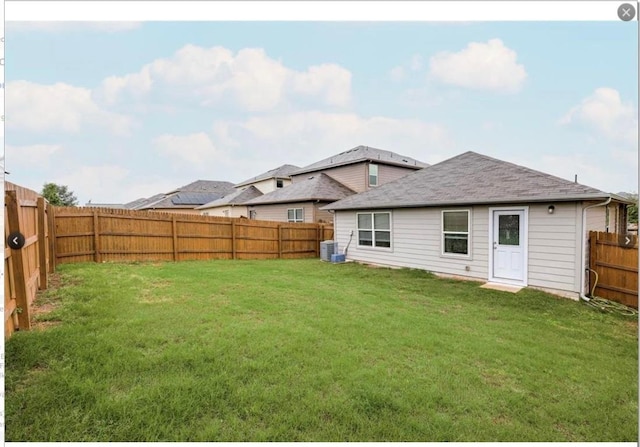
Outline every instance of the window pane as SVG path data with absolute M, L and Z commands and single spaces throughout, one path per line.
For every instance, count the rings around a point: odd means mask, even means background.
M 303 221 L 303 209 L 301 208 L 295 210 L 295 216 L 297 221 Z
M 369 185 L 372 186 L 377 186 L 378 180 L 378 165 L 373 164 L 369 164 Z
M 372 231 L 359 231 L 359 245 L 372 246 Z
M 520 245 L 519 231 L 520 219 L 520 215 L 499 215 L 499 245 Z
M 468 235 L 459 235 L 457 234 L 453 235 L 449 234 L 445 234 L 444 239 L 444 253 L 464 254 L 468 254 Z
M 375 234 L 375 246 L 378 247 L 391 247 L 390 235 L 390 231 L 376 231 Z
M 288 219 L 289 221 L 293 221 L 295 217 L 295 211 L 293 209 L 289 209 L 288 212 Z
M 443 226 L 443 231 L 452 232 L 468 232 L 468 211 L 456 211 L 454 212 L 443 212 L 443 219 L 444 221 Z
M 372 227 L 372 218 L 371 214 L 358 214 L 358 228 L 363 229 L 371 229 Z
M 390 228 L 390 214 L 388 213 L 375 213 L 374 216 L 374 225 L 375 229 L 384 229 L 389 230 Z

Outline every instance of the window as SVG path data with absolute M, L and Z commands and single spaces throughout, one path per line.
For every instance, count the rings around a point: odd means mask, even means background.
M 374 164 L 369 164 L 369 186 L 377 186 L 378 184 L 378 165 Z
M 304 222 L 303 209 L 304 208 L 296 208 L 294 209 L 289 209 L 287 210 L 288 216 L 288 221 L 291 222 Z
M 443 254 L 462 255 L 468 256 L 470 254 L 469 247 L 470 212 L 467 210 L 462 210 L 458 211 L 442 211 L 442 240 Z
M 229 217 L 229 210 L 223 210 L 223 216 L 225 217 Z
M 283 186 L 283 180 L 281 179 L 276 179 L 276 188 L 283 188 L 284 184 Z
M 358 237 L 358 245 L 362 246 L 387 248 L 391 248 L 391 230 L 390 225 L 391 221 L 389 212 L 381 212 L 377 213 L 357 213 Z
M 249 210 L 249 219 L 251 220 L 255 220 L 257 215 L 257 211 L 255 210 Z

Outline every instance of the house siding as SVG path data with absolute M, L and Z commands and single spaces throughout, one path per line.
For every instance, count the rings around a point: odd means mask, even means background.
M 210 216 L 231 217 L 237 218 L 242 217 L 248 217 L 248 211 L 246 206 L 240 205 L 232 206 L 228 205 L 219 207 L 206 209 L 201 210 L 201 214 Z M 225 211 L 229 211 L 228 215 L 225 215 Z
M 270 178 L 248 184 L 242 186 L 243 189 L 253 185 L 255 187 L 264 194 L 271 192 L 277 189 L 277 184 L 275 178 Z M 287 179 L 281 179 L 283 182 L 283 187 L 292 184 L 291 180 Z
M 486 280 L 490 277 L 489 254 L 489 206 L 460 207 L 401 209 L 392 210 L 392 249 L 387 250 L 357 247 L 356 211 L 335 211 L 335 235 L 339 247 L 347 247 L 350 231 L 355 231 L 347 253 L 347 259 L 364 262 L 392 266 L 416 268 L 434 272 Z M 576 203 L 555 204 L 555 211 L 550 216 L 547 204 L 529 205 L 513 205 L 514 209 L 528 206 L 528 262 L 527 285 L 566 292 L 578 292 L 580 280 L 580 247 L 581 222 L 577 222 L 577 216 L 581 216 L 581 207 Z M 454 258 L 441 255 L 441 212 L 443 210 L 470 209 L 472 213 L 471 244 L 471 258 Z
M 252 210 L 256 211 L 255 219 L 260 220 L 265 220 L 283 222 L 288 222 L 288 209 L 297 208 L 304 208 L 303 217 L 305 223 L 313 223 L 317 222 L 321 219 L 326 222 L 332 222 L 332 215 L 326 211 L 319 210 L 319 208 L 324 206 L 328 203 L 303 202 L 303 203 L 270 204 L 249 206 L 247 212 Z
M 380 164 L 378 170 L 379 168 L 379 175 L 378 184 L 379 186 L 396 180 L 417 171 L 413 169 L 408 169 L 403 167 L 388 165 Z
M 362 162 L 333 168 L 326 169 L 316 172 L 308 173 L 292 176 L 292 181 L 294 182 L 302 181 L 307 179 L 322 172 L 355 191 L 360 192 L 367 190 L 367 174 L 366 163 Z

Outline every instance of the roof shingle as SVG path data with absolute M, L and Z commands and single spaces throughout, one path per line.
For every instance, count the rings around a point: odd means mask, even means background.
M 323 173 L 319 173 L 308 178 L 308 179 L 294 183 L 286 187 L 271 192 L 262 196 L 253 199 L 244 203 L 247 205 L 270 204 L 276 203 L 299 202 L 316 200 L 333 202 L 349 196 L 356 193 L 351 189 L 327 175 Z

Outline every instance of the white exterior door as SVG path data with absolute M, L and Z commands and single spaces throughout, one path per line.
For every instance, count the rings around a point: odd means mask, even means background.
M 525 224 L 526 214 L 524 209 L 518 210 L 493 210 L 493 267 L 493 279 L 498 281 L 505 280 L 513 282 L 524 283 L 525 279 L 526 264 L 526 228 Z

